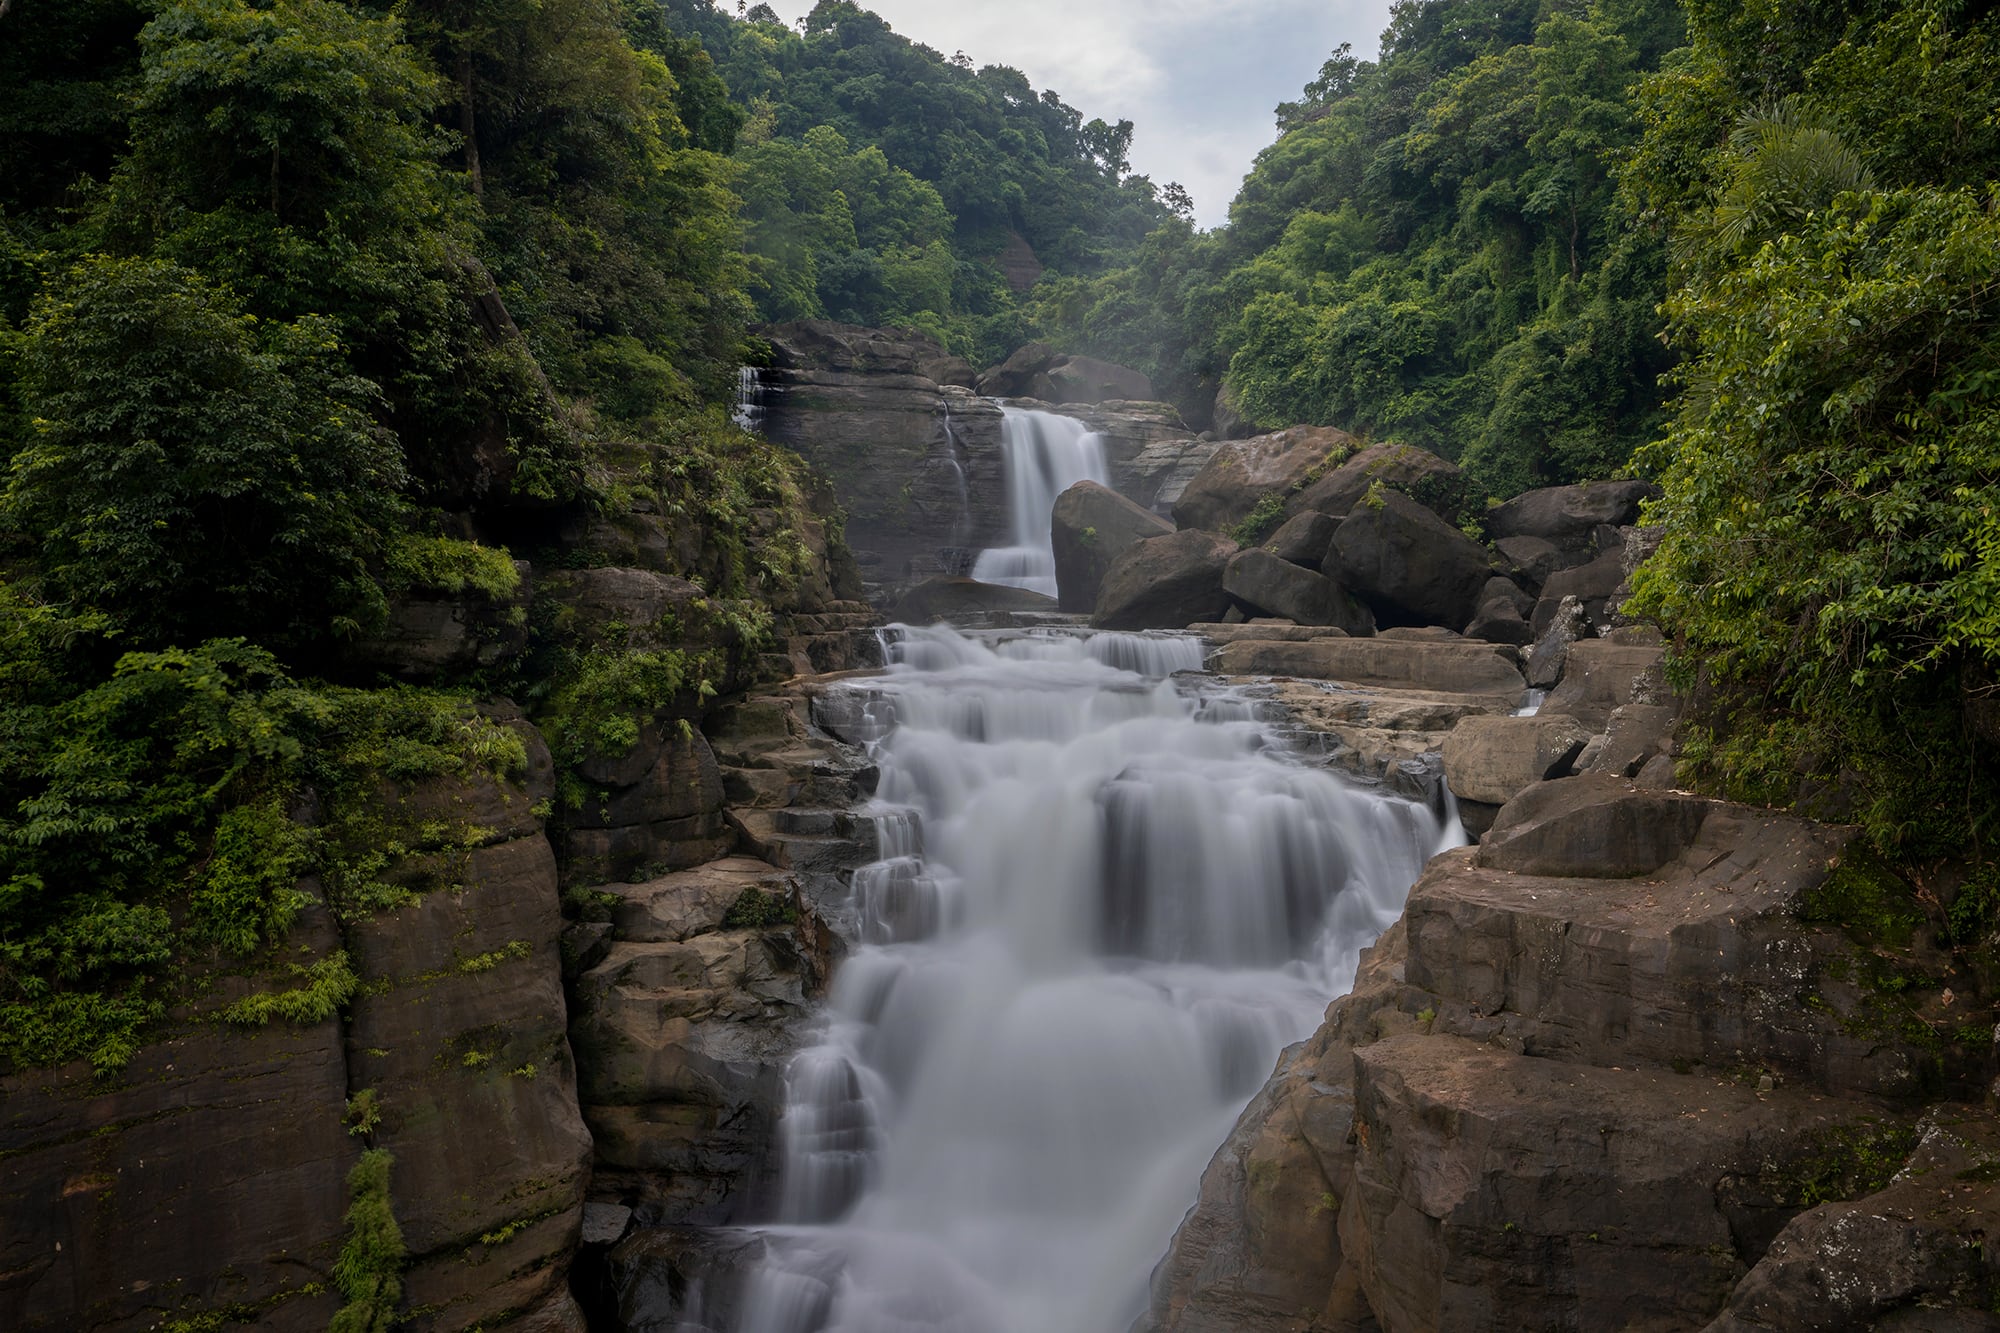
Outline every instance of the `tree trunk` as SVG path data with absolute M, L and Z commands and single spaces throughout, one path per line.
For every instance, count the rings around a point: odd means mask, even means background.
M 483 198 L 483 176 L 478 147 L 474 98 L 475 88 L 473 60 L 469 49 L 461 52 L 459 62 L 461 93 L 461 131 L 464 142 L 465 165 L 473 195 Z
M 270 178 L 270 209 L 275 219 L 280 215 L 280 146 L 274 142 L 271 151 Z

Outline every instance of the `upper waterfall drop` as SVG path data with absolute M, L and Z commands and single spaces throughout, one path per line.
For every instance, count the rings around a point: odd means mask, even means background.
M 1109 475 L 1101 437 L 1074 418 L 1039 410 L 1020 408 L 1003 403 L 1002 454 L 1008 489 L 1010 546 L 985 549 L 978 557 L 971 576 L 982 582 L 1018 587 L 1055 598 L 1057 590 L 1051 532 L 1051 514 L 1057 497 L 1072 485 L 1086 480 L 1108 485 Z

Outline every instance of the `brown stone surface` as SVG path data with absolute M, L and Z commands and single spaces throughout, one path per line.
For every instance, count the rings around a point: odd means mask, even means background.
M 1821 1136 L 1871 1113 L 1872 1108 L 1805 1093 L 1761 1094 L 1724 1078 L 1593 1067 L 1529 1058 L 1449 1036 L 1412 1034 L 1387 1039 L 1355 1051 L 1355 1166 L 1340 1215 L 1340 1243 L 1378 1320 L 1388 1329 L 1454 1331 L 1520 1327 L 1678 1331 L 1696 1326 L 1725 1299 L 1746 1268 L 1722 1188 L 1726 1182 L 1811 1156 Z
M 1491 557 L 1485 549 L 1419 503 L 1393 491 L 1381 497 L 1381 502 L 1358 505 L 1342 522 L 1321 565 L 1322 571 L 1369 602 L 1384 624 L 1438 626 L 1457 632 L 1473 619 L 1493 573 Z
M 1010 586 L 985 583 L 962 577 L 936 577 L 919 584 L 900 597 L 887 614 L 892 622 L 925 625 L 940 622 L 965 622 L 996 613 L 1021 612 L 1053 612 L 1058 609 L 1056 601 L 1039 593 Z
M 1530 785 L 1557 775 L 1556 768 L 1575 761 L 1591 734 L 1572 718 L 1557 715 L 1525 717 L 1505 716 L 1474 716 L 1463 719 L 1445 740 L 1442 752 L 1446 778 L 1451 789 L 1460 799 L 1502 805 Z
M 652 1223 L 717 1224 L 745 1216 L 768 1199 L 776 1163 L 772 1159 L 784 1068 L 812 1017 L 811 1001 L 830 969 L 829 941 L 797 879 L 760 860 L 736 858 L 619 889 L 613 916 L 615 941 L 604 958 L 577 980 L 571 1034 L 579 1055 L 582 1105 L 597 1144 L 596 1195 L 630 1205 L 643 1203 Z M 791 911 L 794 922 L 754 928 L 731 928 L 728 909 L 752 888 Z
M 1414 642 L 1382 639 L 1322 638 L 1307 642 L 1245 640 L 1225 645 L 1210 661 L 1210 668 L 1223 674 L 1291 676 L 1392 689 L 1401 688 L 1496 697 L 1514 705 L 1525 689 L 1519 670 L 1512 663 L 1508 648 L 1488 644 Z
M 1096 609 L 1099 590 L 1113 561 L 1136 541 L 1172 533 L 1173 525 L 1132 501 L 1097 483 L 1086 481 L 1066 489 L 1056 500 L 1050 519 L 1060 610 L 1087 615 Z
M 1605 778 L 1578 777 L 1542 784 L 1507 807 L 1502 824 L 1554 833 L 1545 815 L 1570 815 L 1569 875 L 1510 871 L 1486 848 L 1435 857 L 1398 922 L 1363 959 L 1355 987 L 1310 1040 L 1290 1050 L 1204 1175 L 1200 1199 L 1155 1275 L 1148 1329 L 1168 1330 L 1696 1329 L 1730 1308 L 1717 1333 L 1803 1328 L 1971 1328 L 1994 1286 L 1985 1252 L 1966 1238 L 1984 1233 L 1999 1149 L 1984 1107 L 1967 1120 L 1988 1137 L 1916 1159 L 1885 1195 L 1805 1210 L 1841 1180 L 1858 1142 L 1894 1142 L 1932 1060 L 1854 979 L 1861 952 L 1843 935 L 1799 920 L 1803 904 L 1841 858 L 1852 831 L 1685 796 L 1662 865 L 1624 880 L 1576 874 L 1604 850 L 1585 845 L 1626 806 L 1657 796 Z
M 1341 457 L 1354 446 L 1353 436 L 1332 427 L 1296 427 L 1277 433 L 1223 443 L 1173 504 L 1174 519 L 1182 527 L 1225 531 L 1248 516 L 1266 496 L 1284 497 L 1305 485 L 1315 469 L 1325 469 L 1329 456 Z
M 561 928 L 555 858 L 540 833 L 474 850 L 464 861 L 458 890 L 441 889 L 349 929 L 355 967 L 364 984 L 347 1031 L 348 1058 L 355 1087 L 375 1089 L 383 1114 L 373 1140 L 396 1156 L 391 1193 L 411 1258 L 405 1281 L 407 1303 L 428 1312 L 413 1329 L 461 1329 L 542 1302 L 563 1288 L 589 1170 L 590 1140 L 576 1106 L 576 1071 L 569 1049 L 558 940 Z
M 1543 712 L 1568 714 L 1595 730 L 1607 726 L 1614 711 L 1630 704 L 1666 704 L 1670 698 L 1663 671 L 1664 649 L 1657 646 L 1624 644 L 1602 639 L 1584 639 L 1568 647 L 1560 681 L 1544 703 Z
M 1441 503 L 1446 521 L 1454 524 L 1458 519 L 1456 500 L 1462 488 L 1462 475 L 1457 467 L 1434 454 L 1414 446 L 1389 443 L 1367 446 L 1306 486 L 1286 502 L 1285 514 L 1289 517 L 1305 512 L 1320 512 L 1342 519 L 1378 485 L 1386 492 L 1408 495 L 1422 503 Z
M 1223 589 L 1251 614 L 1278 616 L 1301 626 L 1336 626 L 1358 636 L 1373 632 L 1373 615 L 1336 582 L 1319 573 L 1288 562 L 1267 551 L 1253 548 L 1235 554 L 1224 569 Z
M 138 1333 L 235 1304 L 269 1304 L 258 1327 L 285 1333 L 323 1330 L 339 1301 L 303 1288 L 326 1285 L 343 1236 L 347 1173 L 362 1149 L 341 1124 L 348 1083 L 338 1020 L 301 1028 L 282 1023 L 244 1029 L 217 1024 L 212 1009 L 138 1052 L 121 1076 L 106 1086 L 85 1066 L 14 1073 L 0 1080 L 0 1327 L 19 1333 Z M 292 945 L 323 955 L 337 946 L 338 935 L 322 909 L 311 909 L 294 926 Z
M 1229 598 L 1223 587 L 1223 571 L 1238 547 L 1229 539 L 1197 529 L 1186 530 L 1133 543 L 1112 563 L 1100 588 L 1097 609 L 1091 622 L 1099 628 L 1129 630 L 1184 627 L 1192 623 L 1217 621 L 1229 607 Z

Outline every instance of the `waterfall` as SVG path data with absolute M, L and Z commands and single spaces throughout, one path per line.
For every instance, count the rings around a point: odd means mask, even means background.
M 782 1128 L 782 1217 L 739 1295 L 737 1333 L 1121 1333 L 1143 1308 L 1147 1277 L 1195 1195 L 1202 1169 L 1286 1045 L 1312 1032 L 1329 1000 L 1350 986 L 1359 951 L 1394 920 L 1409 886 L 1446 834 L 1424 806 L 1350 786 L 1284 750 L 1253 701 L 1199 672 L 1203 645 L 1185 637 L 1042 631 L 1010 636 L 899 627 L 886 633 L 887 675 L 852 685 L 881 779 L 874 808 L 881 860 L 854 875 L 848 932 L 860 942 L 832 983 L 824 1036 L 790 1064 Z
M 764 399 L 765 395 L 761 372 L 756 367 L 744 366 L 739 369 L 737 400 L 731 418 L 737 426 L 752 433 L 761 433 L 765 415 Z
M 1051 534 L 1051 512 L 1057 496 L 1079 481 L 1109 482 L 1101 437 L 1071 417 L 1002 404 L 1002 456 L 1009 496 L 1010 545 L 988 549 L 979 555 L 972 576 L 983 582 L 1020 587 L 1054 597 L 1057 593 Z

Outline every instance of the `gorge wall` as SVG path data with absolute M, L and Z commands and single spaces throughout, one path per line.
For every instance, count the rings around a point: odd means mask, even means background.
M 826 476 L 846 514 L 846 536 L 876 603 L 887 605 L 901 591 L 932 577 L 967 575 L 978 552 L 1007 540 L 1007 495 L 1000 443 L 1001 413 L 992 395 L 1014 387 L 1058 391 L 1046 377 L 981 381 L 971 366 L 916 334 L 808 320 L 764 329 L 773 352 L 772 366 L 760 375 L 762 421 L 767 436 L 796 450 Z M 1144 379 L 1106 384 L 1083 378 L 1067 387 L 1074 400 L 1054 403 L 1020 395 L 1019 403 L 1076 417 L 1102 436 L 1113 487 L 1146 508 L 1167 509 L 1215 447 L 1186 428 L 1169 404 L 1104 397 L 1120 386 L 1136 392 Z

